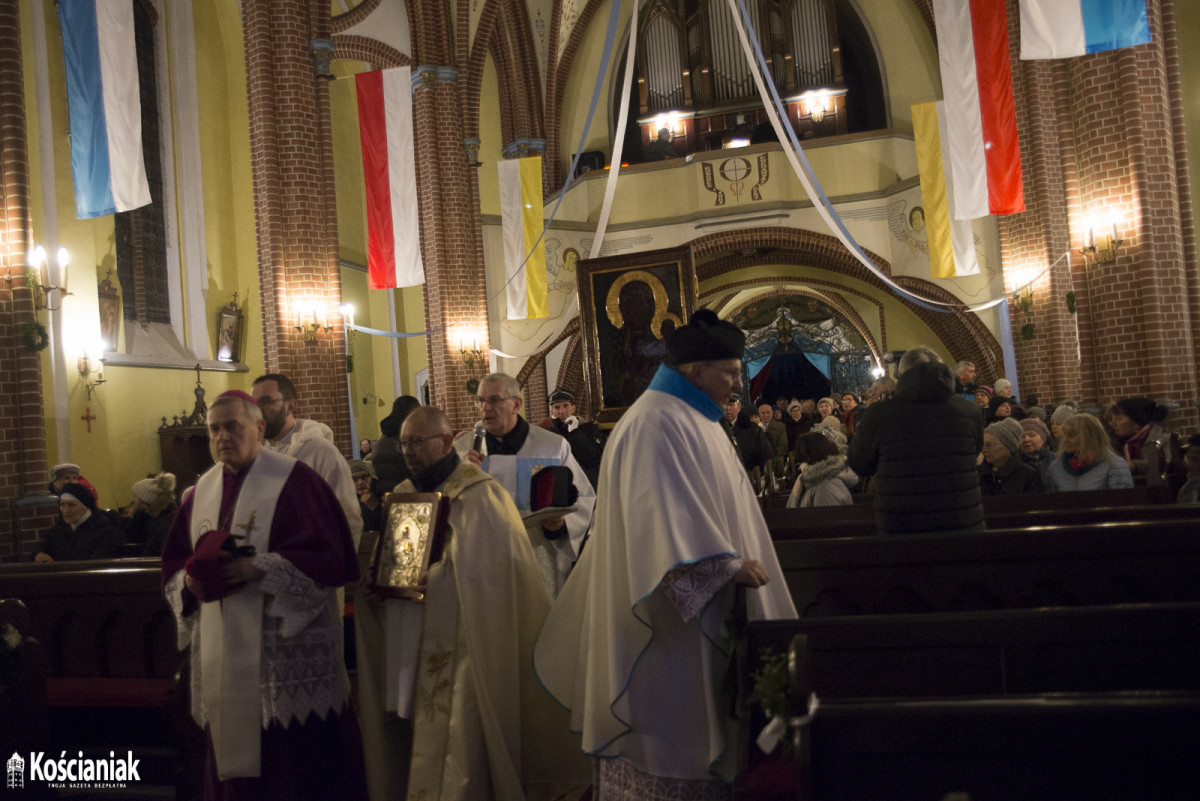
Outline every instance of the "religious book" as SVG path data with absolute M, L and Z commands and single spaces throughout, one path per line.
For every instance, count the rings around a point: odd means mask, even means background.
M 437 492 L 427 493 L 390 493 L 383 498 L 383 526 L 367 571 L 367 584 L 375 594 L 384 598 L 422 599 L 423 594 L 418 587 L 418 580 L 421 574 L 442 557 L 449 504 L 449 499 Z

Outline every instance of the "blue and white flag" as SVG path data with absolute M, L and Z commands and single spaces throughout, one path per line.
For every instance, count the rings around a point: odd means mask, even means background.
M 95 218 L 148 205 L 152 201 L 142 155 L 142 139 L 137 56 L 134 34 L 133 3 L 128 0 L 60 0 L 59 10 L 62 32 L 71 138 L 72 165 L 75 182 L 77 213 L 79 219 Z
M 1148 25 L 1145 0 L 1020 0 L 1020 18 L 1021 36 L 1020 59 L 1027 60 L 1068 58 L 1143 44 L 1152 41 Z

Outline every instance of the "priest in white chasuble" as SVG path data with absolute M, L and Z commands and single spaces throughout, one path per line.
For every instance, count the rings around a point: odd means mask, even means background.
M 353 542 L 337 497 L 322 478 L 305 464 L 262 448 L 265 425 L 259 408 L 248 393 L 232 391 L 221 394 L 208 411 L 208 431 L 218 464 L 202 475 L 172 521 L 162 560 L 164 594 L 177 617 L 180 649 L 190 646 L 192 716 L 206 732 L 205 799 L 366 799 L 365 778 L 358 725 L 348 703 L 349 685 L 343 657 L 342 621 L 335 590 L 359 575 Z
M 596 760 L 595 799 L 727 799 L 734 770 L 730 700 L 721 694 L 735 644 L 726 628 L 738 584 L 746 585 L 751 619 L 794 618 L 796 614 L 752 486 L 719 422 L 730 395 L 740 392 L 744 333 L 703 309 L 668 339 L 669 360 L 613 429 L 602 461 L 595 523 L 587 545 L 547 619 L 535 651 L 536 673 L 553 696 L 571 710 L 571 729 L 583 733 L 583 750 Z
M 400 444 L 412 478 L 396 487 L 398 492 L 442 492 L 450 499 L 444 555 L 426 573 L 423 602 L 405 601 L 423 609 L 419 645 L 415 670 L 403 665 L 388 671 L 402 678 L 400 708 L 410 707 L 413 724 L 413 752 L 406 797 L 426 801 L 449 801 L 549 799 L 586 788 L 590 769 L 580 750 L 578 736 L 568 732 L 567 714 L 541 688 L 532 669 L 533 646 L 549 608 L 530 541 L 511 497 L 497 481 L 454 451 L 450 420 L 437 408 L 423 407 L 413 412 L 402 426 Z

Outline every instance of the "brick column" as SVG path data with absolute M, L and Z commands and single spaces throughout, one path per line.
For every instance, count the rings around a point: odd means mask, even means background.
M 431 402 L 445 410 L 455 428 L 466 428 L 479 417 L 467 387 L 468 379 L 479 379 L 487 370 L 469 369 L 460 356 L 460 343 L 477 343 L 486 361 L 489 346 L 486 287 L 479 216 L 477 178 L 460 143 L 464 138 L 462 102 L 455 68 L 426 65 L 415 68 L 413 106 L 420 215 L 422 230 L 422 257 L 426 275 L 424 294 L 427 327 L 435 331 L 427 337 Z
M 30 244 L 29 178 L 19 4 L 16 0 L 0 1 L 0 158 L 3 162 L 2 187 L 4 205 L 0 246 L 0 271 L 12 280 L 0 280 L 0 421 L 0 452 L 0 533 L 0 557 L 15 553 L 17 540 L 32 541 L 39 529 L 49 522 L 49 515 L 17 504 L 20 497 L 46 493 L 47 471 L 40 354 L 26 349 L 22 336 L 27 325 L 38 322 L 25 264 Z
M 1195 301 L 1200 298 L 1182 113 L 1181 80 L 1174 20 L 1175 0 L 1149 0 L 1148 13 L 1153 40 L 1151 44 L 1051 63 L 1014 61 L 1022 155 L 1025 162 L 1027 213 L 1001 221 L 1005 272 L 1011 287 L 1018 271 L 1026 273 L 1057 257 L 1067 246 L 1079 251 L 1089 219 L 1096 223 L 1098 236 L 1109 231 L 1108 216 L 1114 215 L 1123 245 L 1111 263 L 1076 258 L 1070 275 L 1058 267 L 1034 294 L 1035 346 L 1018 345 L 1022 386 L 1050 400 L 1068 397 L 1105 404 L 1123 396 L 1146 395 L 1182 405 L 1170 422 L 1177 431 L 1197 425 L 1197 340 L 1200 328 Z M 1078 311 L 1073 320 L 1066 311 L 1065 294 L 1074 289 Z M 1010 28 L 1016 24 L 1017 2 L 1009 0 Z M 1078 324 L 1078 359 L 1072 329 Z M 1014 329 L 1025 319 L 1014 310 Z
M 343 452 L 350 453 L 350 436 L 344 363 L 345 331 L 338 311 L 341 295 L 332 158 L 332 145 L 327 82 L 313 73 L 312 41 L 331 37 L 329 0 L 244 0 L 242 7 L 250 114 L 251 147 L 265 360 L 268 371 L 285 373 L 296 383 L 301 403 L 299 415 L 320 420 L 330 425 Z M 296 304 L 310 298 L 325 305 L 330 332 L 321 331 L 318 341 L 306 343 L 294 326 Z

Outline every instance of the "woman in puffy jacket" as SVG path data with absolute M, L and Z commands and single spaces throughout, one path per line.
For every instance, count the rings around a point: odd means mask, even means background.
M 1095 416 L 1085 413 L 1078 413 L 1069 418 L 1063 425 L 1063 435 L 1058 454 L 1046 471 L 1046 491 L 1070 491 L 1127 488 L 1134 487 L 1131 471 L 1125 460 L 1113 450 L 1101 422 Z
M 795 451 L 795 460 L 800 466 L 800 472 L 787 503 L 788 508 L 820 506 L 847 505 L 852 504 L 851 489 L 858 484 L 858 477 L 846 464 L 845 438 L 837 431 L 824 426 L 817 426 L 814 430 L 798 436 Z

